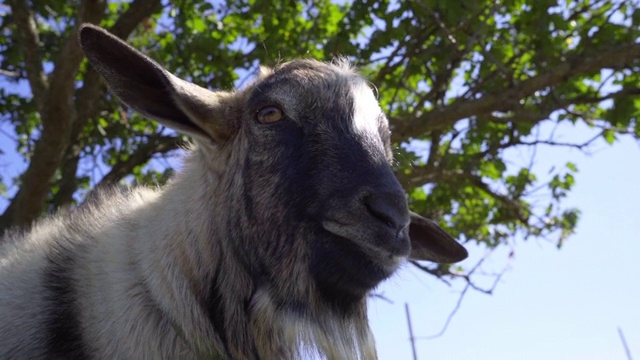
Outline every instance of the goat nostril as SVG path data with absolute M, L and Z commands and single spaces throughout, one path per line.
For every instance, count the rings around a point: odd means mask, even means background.
M 387 225 L 392 229 L 400 231 L 408 224 L 409 220 L 408 210 L 404 196 L 393 193 L 386 194 L 375 194 L 367 196 L 363 199 L 365 206 L 371 215 Z
M 386 224 L 388 226 L 393 228 L 394 226 L 393 222 L 391 221 L 388 215 L 376 208 L 371 206 L 369 203 L 365 203 L 365 205 L 368 211 L 375 217 Z

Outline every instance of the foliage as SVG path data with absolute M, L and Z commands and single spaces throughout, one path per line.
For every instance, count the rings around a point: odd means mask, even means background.
M 532 172 L 533 160 L 521 165 L 508 160 L 509 151 L 546 146 L 569 146 L 584 150 L 599 137 L 612 145 L 619 136 L 640 137 L 640 6 L 637 0 L 524 1 L 520 0 L 447 2 L 442 0 L 333 2 L 326 0 L 294 2 L 242 0 L 161 2 L 157 0 L 134 0 L 130 2 L 87 2 L 10 0 L 8 5 L 0 5 L 0 125 L 5 131 L 0 158 L 15 150 L 29 165 L 19 179 L 0 177 L 0 190 L 9 203 L 0 219 L 0 232 L 8 226 L 26 224 L 46 212 L 82 201 L 91 189 L 128 180 L 140 183 L 163 183 L 169 174 L 160 162 L 148 167 L 149 160 L 169 157 L 186 140 L 126 110 L 107 92 L 97 76 L 82 57 L 75 40 L 77 25 L 82 22 L 97 23 L 126 39 L 178 75 L 206 87 L 227 89 L 246 83 L 261 65 L 273 65 L 292 58 L 309 57 L 328 60 L 337 55 L 347 56 L 369 76 L 391 121 L 397 153 L 397 174 L 409 194 L 412 209 L 440 221 L 455 237 L 491 248 L 507 245 L 517 234 L 526 237 L 553 237 L 559 246 L 571 234 L 579 218 L 579 209 L 566 209 L 561 202 L 573 186 L 576 167 L 571 162 L 546 174 Z M 540 127 L 565 123 L 586 123 L 592 130 L 594 138 L 582 143 L 561 143 L 552 136 L 540 137 Z M 437 276 L 458 276 L 446 266 L 421 268 Z

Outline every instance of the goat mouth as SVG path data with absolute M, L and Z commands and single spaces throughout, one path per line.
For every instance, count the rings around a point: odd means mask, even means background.
M 345 241 L 352 242 L 361 248 L 362 252 L 379 262 L 381 266 L 387 267 L 392 271 L 396 269 L 408 256 L 410 251 L 410 243 L 408 239 L 408 226 L 403 227 L 400 231 L 396 231 L 386 226 L 382 226 L 370 224 L 363 225 L 359 224 L 353 225 L 339 220 L 327 219 L 322 222 L 323 229 Z
M 391 254 L 372 245 L 364 247 L 361 243 L 326 230 L 319 236 L 315 237 L 312 243 L 310 265 L 311 273 L 320 291 L 325 293 L 325 298 L 332 299 L 340 299 L 339 303 L 347 303 L 352 300 L 361 300 L 367 292 L 374 288 L 382 281 L 392 275 L 406 257 Z

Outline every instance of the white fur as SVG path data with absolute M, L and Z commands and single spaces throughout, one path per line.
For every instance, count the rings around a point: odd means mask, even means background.
M 358 81 L 352 86 L 353 98 L 355 99 L 354 110 L 354 125 L 356 132 L 369 138 L 379 138 L 378 132 L 379 122 L 379 118 L 382 114 L 382 111 L 372 91 L 364 81 Z

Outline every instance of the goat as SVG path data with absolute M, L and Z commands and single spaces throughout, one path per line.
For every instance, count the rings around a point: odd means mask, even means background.
M 28 230 L 10 230 L 0 251 L 0 359 L 89 359 L 288 359 L 314 357 L 333 359 L 375 359 L 376 353 L 366 314 L 366 295 L 408 258 L 450 263 L 465 259 L 467 251 L 433 222 L 409 211 L 406 197 L 391 168 L 392 155 L 388 122 L 366 81 L 344 61 L 329 63 L 300 59 L 262 70 L 255 82 L 242 90 L 212 92 L 176 77 L 149 58 L 99 27 L 84 24 L 79 31 L 79 42 L 90 63 L 104 79 L 111 92 L 132 109 L 175 130 L 190 135 L 195 143 L 185 156 L 183 167 L 161 191 L 144 188 L 103 192 L 81 206 L 37 222 Z

